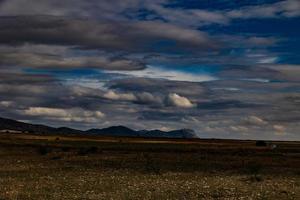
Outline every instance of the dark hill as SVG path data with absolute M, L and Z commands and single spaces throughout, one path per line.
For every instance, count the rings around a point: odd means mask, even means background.
M 106 136 L 130 136 L 137 137 L 139 136 L 138 132 L 127 127 L 123 126 L 114 126 L 110 127 L 101 129 L 91 129 L 86 131 L 86 133 L 90 134 L 94 134 Z
M 179 130 L 175 130 L 166 132 L 164 131 L 158 130 L 154 130 L 146 131 L 148 130 L 138 131 L 140 132 L 140 136 L 145 137 L 155 137 L 172 138 L 197 138 L 197 137 L 193 130 L 187 129 L 183 129 Z
M 86 134 L 104 136 L 128 137 L 147 137 L 152 138 L 150 137 L 161 138 L 197 138 L 197 137 L 193 130 L 185 129 L 169 131 L 167 132 L 159 130 L 146 130 L 136 131 L 124 126 L 114 126 L 106 128 L 100 129 L 91 129 L 84 131 L 74 129 L 66 127 L 54 128 L 49 126 L 32 124 L 28 123 L 21 122 L 14 120 L 0 117 L 0 130 L 9 132 L 14 131 L 26 133 L 45 134 Z
M 48 126 L 42 125 L 37 125 L 21 122 L 15 120 L 4 118 L 0 118 L 0 130 L 9 130 L 25 132 L 36 133 L 55 133 L 57 129 Z

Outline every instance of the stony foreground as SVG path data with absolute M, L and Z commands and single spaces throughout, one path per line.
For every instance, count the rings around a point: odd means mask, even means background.
M 300 176 L 299 163 L 300 159 L 296 149 L 298 145 L 285 146 L 275 152 L 267 149 L 254 148 L 249 144 L 243 144 L 244 148 L 233 146 L 237 149 L 228 149 L 228 145 L 221 145 L 215 144 L 218 148 L 209 148 L 203 144 L 184 145 L 176 148 L 168 143 L 163 147 L 151 144 L 114 144 L 94 143 L 76 142 L 62 141 L 56 138 L 56 141 L 26 140 L 14 140 L 2 136 L 0 146 L 0 199 L 7 200 L 18 199 L 22 200 L 33 199 L 145 199 L 300 199 Z

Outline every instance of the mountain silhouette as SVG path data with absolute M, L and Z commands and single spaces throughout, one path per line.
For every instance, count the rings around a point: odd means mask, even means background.
M 14 132 L 22 133 L 45 134 L 76 134 L 95 135 L 104 136 L 127 137 L 135 137 L 158 138 L 197 138 L 197 136 L 193 130 L 187 129 L 174 130 L 170 131 L 152 130 L 143 130 L 137 131 L 129 128 L 125 126 L 112 126 L 107 128 L 97 129 L 90 129 L 85 131 L 74 129 L 67 127 L 62 127 L 56 128 L 44 125 L 25 123 L 10 119 L 0 117 L 0 131 L 3 132 L 9 132 L 7 133 Z

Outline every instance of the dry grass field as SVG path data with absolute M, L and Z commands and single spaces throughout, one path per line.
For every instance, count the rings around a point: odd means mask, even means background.
M 213 140 L 206 140 L 192 139 L 188 140 L 170 139 L 104 138 L 92 136 L 46 136 L 14 134 L 0 134 L 0 200 L 55 199 L 96 199 L 202 199 L 277 199 L 281 200 L 288 199 L 300 199 L 300 142 L 271 142 L 278 147 L 273 149 L 269 146 L 257 147 L 255 141 Z

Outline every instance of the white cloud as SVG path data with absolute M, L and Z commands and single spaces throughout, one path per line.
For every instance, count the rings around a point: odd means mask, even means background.
M 283 136 L 286 135 L 286 128 L 284 126 L 280 125 L 273 125 L 273 127 L 275 131 L 275 135 L 279 136 Z
M 228 10 L 188 9 L 170 7 L 164 6 L 173 1 L 161 0 L 152 0 L 148 1 L 132 0 L 99 1 L 66 0 L 62 2 L 58 0 L 41 1 L 25 0 L 11 0 L 2 2 L 0 9 L 0 16 L 32 15 L 74 16 L 93 19 L 97 18 L 118 20 L 123 19 L 128 19 L 128 10 L 132 11 L 131 14 L 132 18 L 136 17 L 134 13 L 139 13 L 138 10 L 150 10 L 154 12 L 151 16 L 147 16 L 150 20 L 156 17 L 156 19 L 160 18 L 172 24 L 179 24 L 185 26 L 199 26 L 213 23 L 222 24 L 228 24 L 232 19 L 239 18 L 247 19 L 250 18 L 263 18 L 286 17 L 295 17 L 300 16 L 300 4 L 299 0 L 288 0 L 267 4 L 260 3 L 262 4 L 255 6 L 246 6 L 227 11 Z
M 137 96 L 139 102 L 144 103 L 150 103 L 150 104 L 154 103 L 158 104 L 162 104 L 162 100 L 159 96 L 155 96 L 152 94 L 148 92 L 141 92 L 143 93 L 139 93 L 135 96 Z
M 159 128 L 159 130 L 167 132 L 172 130 L 173 129 L 168 127 L 162 126 L 164 127 Z
M 287 1 L 282 1 L 275 3 L 271 4 L 267 4 L 255 6 L 249 6 L 234 10 L 228 12 L 226 15 L 231 18 L 246 18 L 244 19 L 251 18 L 266 18 L 287 17 L 295 17 L 300 16 L 300 1 L 298 0 L 285 0 Z
M 172 93 L 168 95 L 168 103 L 174 106 L 179 107 L 186 108 L 190 108 L 195 107 L 195 104 L 194 104 L 187 98 L 179 95 L 175 93 Z
M 30 116 L 39 116 L 48 118 L 61 121 L 79 122 L 94 123 L 98 121 L 106 115 L 100 111 L 92 111 L 84 110 L 80 108 L 64 109 L 58 108 L 38 107 L 30 107 L 22 112 L 27 115 Z
M 267 83 L 271 81 L 267 79 L 257 78 L 242 78 L 244 79 L 240 79 L 238 80 L 249 81 L 258 82 L 263 83 Z
M 268 64 L 277 63 L 278 59 L 278 57 L 264 57 L 266 58 L 262 58 L 258 60 L 258 63 L 263 64 Z
M 22 65 L 25 66 L 29 66 L 35 68 L 54 68 L 52 67 L 61 68 L 68 68 L 72 69 L 77 68 L 82 68 L 86 67 L 103 69 L 110 70 L 140 70 L 145 68 L 144 64 L 140 62 L 134 60 L 130 60 L 125 58 L 111 59 L 105 56 L 81 56 L 71 57 L 68 55 L 72 51 L 67 52 L 66 49 L 64 53 L 58 54 L 61 51 L 56 52 L 56 46 L 54 47 L 49 46 L 49 52 L 52 48 L 55 54 L 51 53 L 51 56 L 40 53 L 33 52 L 38 50 L 42 45 L 37 45 L 37 50 L 31 49 L 29 48 L 34 48 L 34 44 L 27 48 L 26 47 L 16 48 L 13 50 L 18 51 L 13 53 L 11 52 L 7 53 L 7 50 L 1 53 L 1 58 L 0 65 L 18 66 Z M 29 53 L 28 50 L 34 51 Z M 43 46 L 46 50 L 46 45 Z
M 277 64 L 269 65 L 267 64 L 262 66 L 265 67 L 278 71 L 283 74 L 291 80 L 298 81 L 300 80 L 300 65 L 287 65 Z
M 227 24 L 229 20 L 229 18 L 221 12 L 196 9 L 183 9 L 167 8 L 162 5 L 157 4 L 155 5 L 151 4 L 151 9 L 158 15 L 163 18 L 167 21 L 174 24 L 188 25 L 192 26 L 196 26 L 213 23 L 222 24 Z
M 148 65 L 146 69 L 137 71 L 115 71 L 119 74 L 123 74 L 131 76 L 147 78 L 153 78 L 170 80 L 175 81 L 197 82 L 203 82 L 208 81 L 217 80 L 217 78 L 207 74 L 202 74 L 190 73 L 179 71 L 171 70 L 173 71 L 161 69 L 157 67 L 150 66 Z
M 151 5 L 151 9 L 155 11 L 157 15 L 163 18 L 170 23 L 183 25 L 188 26 L 199 26 L 213 23 L 227 25 L 232 20 L 238 18 L 244 19 L 259 18 L 267 18 L 290 17 L 296 17 L 300 16 L 300 0 L 287 0 L 271 4 L 262 4 L 255 6 L 246 6 L 239 8 L 227 11 L 215 10 L 213 11 L 201 9 L 183 9 L 167 8 L 160 4 Z
M 247 132 L 249 129 L 247 127 L 243 126 L 230 126 L 230 128 L 231 130 L 236 132 L 240 132 L 241 134 Z
M 205 23 L 212 23 L 227 24 L 229 22 L 229 18 L 222 13 L 220 12 L 215 11 L 215 12 L 210 11 L 206 10 L 193 10 L 192 13 L 194 14 L 193 17 Z
M 236 91 L 240 91 L 241 89 L 233 87 L 223 87 L 225 88 L 219 87 L 221 88 L 211 88 L 214 90 L 223 90 L 235 92 Z
M 154 104 L 161 105 L 163 104 L 163 100 L 160 96 L 156 96 L 148 92 L 134 93 L 136 94 L 130 93 L 118 93 L 114 91 L 110 90 L 105 93 L 104 93 L 103 97 L 107 99 L 113 100 L 128 101 L 136 103 L 147 104 Z
M 0 101 L 0 106 L 3 107 L 9 107 L 13 105 L 13 102 L 11 101 Z
M 108 99 L 115 100 L 133 101 L 135 101 L 137 99 L 135 95 L 131 93 L 117 93 L 111 90 L 107 92 L 103 95 L 103 96 Z
M 249 123 L 253 125 L 259 125 L 259 126 L 268 124 L 268 122 L 256 116 L 250 116 L 246 118 L 246 122 Z
M 246 40 L 245 43 L 246 41 L 249 45 L 260 46 L 270 46 L 276 44 L 276 43 L 278 40 L 278 39 L 271 37 L 260 37 L 254 36 L 256 37 L 251 37 L 244 39 Z
M 136 24 L 136 28 L 144 31 L 148 34 L 155 37 L 160 37 L 168 39 L 173 39 L 177 41 L 189 43 L 192 45 L 200 45 L 205 46 L 207 45 L 213 47 L 215 43 L 208 44 L 209 39 L 206 33 L 196 30 L 192 29 L 188 29 L 180 26 L 176 26 L 171 24 L 165 23 L 161 23 L 148 21 L 146 22 L 139 22 Z

